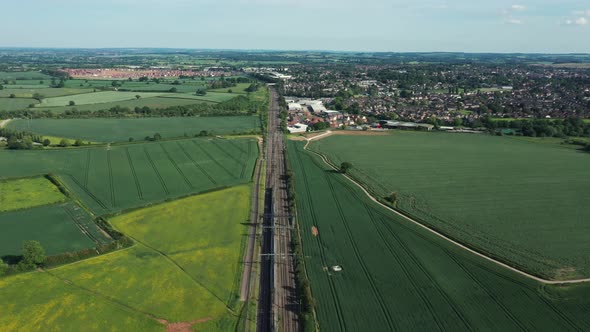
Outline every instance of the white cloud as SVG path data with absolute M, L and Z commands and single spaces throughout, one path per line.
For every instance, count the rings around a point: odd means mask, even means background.
M 526 6 L 517 4 L 515 4 L 511 6 L 511 9 L 514 11 L 524 11 L 528 8 Z
M 580 17 L 578 18 L 572 19 L 568 19 L 563 23 L 566 25 L 573 25 L 584 26 L 590 24 L 590 20 L 588 18 L 584 17 Z
M 590 17 L 590 10 L 575 10 L 577 11 L 573 11 L 573 15 L 575 16 L 586 17 Z
M 506 21 L 506 22 L 510 24 L 519 25 L 523 24 L 522 20 L 511 18 Z
M 585 17 L 580 17 L 576 19 L 575 22 L 576 25 L 587 25 L 589 24 L 589 20 Z

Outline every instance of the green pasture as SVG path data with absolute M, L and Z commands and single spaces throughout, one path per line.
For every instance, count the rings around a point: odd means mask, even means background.
M 47 179 L 43 177 L 36 177 L 34 178 L 28 178 L 12 180 L 0 180 L 0 212 L 23 209 L 43 205 L 61 202 L 67 199 L 59 190 L 56 186 Z
M 0 179 L 55 173 L 65 183 L 69 190 L 97 215 L 111 213 L 223 187 L 250 182 L 255 161 L 258 155 L 256 140 L 251 138 L 230 140 L 205 138 L 174 141 L 65 149 L 20 151 L 0 150 Z
M 222 117 L 175 117 L 153 118 L 129 118 L 125 119 L 107 118 L 79 119 L 35 119 L 31 120 L 19 119 L 13 120 L 7 124 L 7 128 L 30 131 L 42 135 L 61 137 L 67 137 L 73 139 L 79 138 L 86 141 L 103 142 L 115 142 L 128 141 L 131 136 L 136 140 L 142 140 L 147 136 L 152 136 L 157 132 L 165 139 L 187 136 L 192 137 L 204 130 L 210 133 L 219 134 L 246 133 L 259 130 L 260 124 L 259 118 L 255 116 L 226 116 Z
M 397 131 L 392 135 L 375 137 L 345 136 L 333 136 L 314 142 L 311 148 L 324 154 L 336 165 L 346 160 L 354 165 L 351 174 L 366 185 L 376 197 L 384 197 L 395 191 L 397 198 L 395 204 L 398 209 L 462 242 L 529 272 L 549 278 L 564 279 L 590 276 L 590 262 L 587 254 L 590 250 L 590 242 L 587 237 L 590 200 L 590 179 L 587 175 L 590 164 L 590 154 L 555 144 L 540 144 L 543 140 L 529 141 L 511 138 L 479 135 L 407 132 Z
M 288 157 L 294 171 L 299 230 L 302 238 L 304 259 L 321 331 L 486 331 L 490 330 L 513 331 L 550 331 L 589 330 L 590 285 L 550 286 L 540 284 L 487 261 L 447 242 L 374 203 L 357 187 L 329 168 L 315 155 L 303 150 L 304 142 L 288 141 Z M 358 155 L 362 150 L 351 143 L 363 137 L 355 136 L 345 147 Z M 420 178 L 413 173 L 396 176 L 397 181 L 408 177 L 417 185 Z M 376 142 L 374 150 L 385 149 L 394 142 Z M 337 273 L 331 268 L 337 265 L 343 270 Z M 312 235 L 312 226 L 320 233 L 316 236 Z M 435 164 L 437 160 L 433 158 L 430 163 Z

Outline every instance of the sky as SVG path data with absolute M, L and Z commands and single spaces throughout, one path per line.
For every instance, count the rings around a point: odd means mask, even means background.
M 0 47 L 127 48 L 141 47 L 182 48 L 365 51 L 419 52 L 446 51 L 458 52 L 531 53 L 590 53 L 590 0 L 361 0 L 90 0 L 19 0 L 2 3 L 2 29 L 0 33 Z

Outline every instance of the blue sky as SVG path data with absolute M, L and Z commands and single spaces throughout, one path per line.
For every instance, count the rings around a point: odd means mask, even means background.
M 383 51 L 533 52 L 565 53 L 572 52 L 590 53 L 590 0 L 498 0 L 492 1 L 466 0 L 185 0 L 16 0 L 2 4 L 2 31 L 0 35 L 0 47 L 144 47 L 262 49 Z

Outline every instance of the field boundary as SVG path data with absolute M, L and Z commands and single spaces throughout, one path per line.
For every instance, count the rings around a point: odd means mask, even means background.
M 4 128 L 12 119 L 8 119 L 0 121 L 0 128 Z
M 574 284 L 590 282 L 590 278 L 566 280 L 550 280 L 539 277 L 519 269 L 485 254 L 455 240 L 429 226 L 422 223 L 399 211 L 391 207 L 384 204 L 374 197 L 369 192 L 365 187 L 350 176 L 346 174 L 341 174 L 358 187 L 374 202 L 386 209 L 392 212 L 406 220 L 426 230 L 442 239 L 447 241 L 475 255 L 527 278 L 545 284 L 559 285 L 560 284 Z M 328 133 L 307 139 L 303 149 L 320 157 L 324 163 L 334 170 L 339 171 L 339 169 L 329 161 L 326 156 L 318 152 L 308 149 L 309 144 L 314 140 L 326 136 Z

